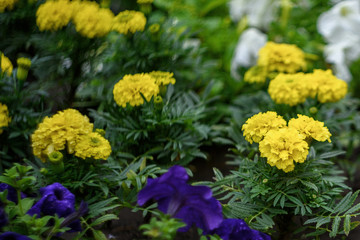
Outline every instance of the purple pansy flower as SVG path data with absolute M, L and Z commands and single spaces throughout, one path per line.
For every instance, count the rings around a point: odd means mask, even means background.
M 22 235 L 21 235 L 17 233 L 11 232 L 6 232 L 0 235 L 0 240 L 30 240 L 32 239 L 26 236 Z
M 8 192 L 7 197 L 8 200 L 13 202 L 17 204 L 18 200 L 17 196 L 17 192 L 16 189 L 9 185 L 5 183 L 0 183 L 0 192 L 2 192 L 6 190 L 7 188 Z M 26 196 L 25 194 L 21 193 L 21 198 L 25 198 Z
M 63 217 L 65 218 L 71 214 L 75 212 L 75 196 L 66 188 L 59 183 L 54 183 L 50 185 L 40 189 L 40 194 L 41 192 L 42 197 L 26 214 L 32 215 L 37 214 L 38 217 L 46 215 L 53 215 L 57 214 L 59 217 Z M 73 222 L 68 225 L 71 229 L 71 231 L 81 231 L 81 226 L 79 220 Z
M 240 219 L 224 219 L 220 226 L 211 232 L 211 234 L 216 234 L 220 236 L 223 240 L 271 240 L 270 236 L 264 233 L 252 229 L 246 224 L 244 220 Z
M 165 213 L 170 215 L 175 218 L 179 218 L 185 222 L 187 226 L 179 229 L 179 231 L 187 231 L 193 224 L 207 232 L 216 228 L 219 226 L 223 219 L 222 214 L 222 210 L 220 202 L 213 197 L 210 188 L 205 186 L 192 186 L 187 184 L 188 176 L 185 169 L 180 166 L 173 166 L 168 171 L 168 172 L 155 179 L 148 179 L 148 182 L 144 189 L 139 192 L 137 203 L 141 206 L 150 200 L 153 199 L 158 202 L 158 208 Z

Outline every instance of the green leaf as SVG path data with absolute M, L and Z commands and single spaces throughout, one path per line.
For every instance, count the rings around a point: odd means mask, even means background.
M 347 211 L 346 210 L 345 214 L 350 214 L 355 212 L 359 210 L 360 210 L 360 203 L 357 204 L 351 208 Z
M 287 196 L 290 201 L 291 201 L 297 205 L 303 207 L 303 203 L 298 199 L 294 197 L 289 195 L 290 196 Z
M 341 155 L 347 152 L 343 151 L 339 150 L 340 151 L 335 151 L 324 153 L 319 156 L 320 159 L 326 159 Z
M 99 230 L 91 229 L 94 236 L 94 239 L 97 240 L 107 240 L 107 239 L 104 233 Z
M 331 237 L 335 237 L 337 235 L 339 226 L 340 224 L 341 219 L 340 216 L 336 216 L 333 222 L 332 226 L 332 230 L 329 235 Z
M 317 220 L 316 229 L 318 228 L 324 224 L 328 223 L 332 220 L 331 219 L 330 217 L 322 217 L 318 222 Z
M 307 187 L 311 188 L 317 192 L 318 192 L 318 187 L 314 184 L 310 182 L 306 181 L 300 180 L 301 183 Z
M 105 215 L 104 215 L 96 219 L 90 226 L 95 226 L 107 221 L 119 219 L 118 218 L 116 215 L 112 214 L 107 214 Z
M 348 236 L 350 232 L 351 218 L 351 216 L 350 215 L 346 215 L 344 221 L 344 232 L 346 236 Z
M 21 203 L 24 214 L 25 213 L 33 206 L 34 200 L 35 199 L 25 198 L 21 200 Z

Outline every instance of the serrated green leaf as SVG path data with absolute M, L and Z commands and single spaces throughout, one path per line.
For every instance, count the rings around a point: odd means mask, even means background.
M 347 211 L 346 210 L 345 214 L 350 214 L 355 212 L 359 210 L 360 210 L 360 203 L 357 204 L 351 208 Z
M 105 215 L 104 215 L 98 218 L 92 223 L 91 224 L 90 226 L 95 226 L 107 221 L 119 219 L 118 218 L 116 215 L 112 214 L 107 214 Z
M 333 219 L 332 230 L 329 235 L 331 237 L 335 237 L 337 235 L 341 219 L 340 216 L 336 216 L 334 220 Z
M 303 207 L 303 203 L 298 199 L 294 197 L 289 195 L 290 196 L 287 196 L 289 200 L 296 204 L 298 206 Z
M 107 239 L 104 233 L 99 230 L 91 229 L 95 240 L 107 240 Z
M 324 224 L 328 223 L 332 220 L 331 219 L 330 217 L 322 217 L 321 219 L 317 221 L 316 228 L 316 229 L 320 227 Z
M 339 150 L 340 151 L 335 151 L 324 153 L 319 156 L 320 159 L 326 159 L 338 156 L 343 154 L 347 152 L 343 151 Z
M 346 215 L 344 221 L 344 232 L 346 236 L 348 236 L 350 232 L 351 222 L 351 217 L 350 215 Z
M 314 184 L 310 182 L 301 180 L 300 182 L 307 187 L 311 188 L 317 192 L 318 192 L 318 187 Z

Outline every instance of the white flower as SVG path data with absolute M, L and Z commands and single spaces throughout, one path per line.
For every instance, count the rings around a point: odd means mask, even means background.
M 360 2 L 357 0 L 348 0 L 346 1 L 341 1 L 328 11 L 320 15 L 317 22 L 317 27 L 320 34 L 322 34 L 325 39 L 330 45 L 325 46 L 324 53 L 327 62 L 334 64 L 334 71 L 337 77 L 349 82 L 352 77 L 348 67 L 351 63 L 353 61 L 357 60 L 360 56 Z
M 267 40 L 267 35 L 263 33 L 255 28 L 249 28 L 243 32 L 238 41 L 232 61 L 231 66 L 231 72 L 232 76 L 236 79 L 240 78 L 237 72 L 237 68 L 240 66 L 245 67 L 250 67 L 256 64 L 258 56 L 258 51 L 266 44 Z
M 234 21 L 239 21 L 241 18 L 246 16 L 248 21 L 249 26 L 258 28 L 263 29 L 268 29 L 271 22 L 275 20 L 276 15 L 280 5 L 280 0 L 232 0 L 229 2 L 230 16 Z
M 341 41 L 345 38 L 344 35 L 345 34 L 351 33 L 360 37 L 360 5 L 358 0 L 349 0 L 347 1 L 341 1 L 328 11 L 321 14 L 318 19 L 317 26 L 319 33 L 323 35 L 325 39 L 329 42 L 337 42 Z

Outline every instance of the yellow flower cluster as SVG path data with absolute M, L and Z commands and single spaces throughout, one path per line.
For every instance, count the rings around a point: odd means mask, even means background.
M 344 98 L 347 92 L 347 84 L 346 82 L 335 77 L 330 70 L 323 71 L 325 70 L 314 70 L 314 73 L 279 74 L 270 82 L 268 90 L 270 97 L 278 104 L 286 104 L 293 106 L 305 102 L 306 98 L 310 97 L 313 98 L 317 97 L 318 101 L 322 103 L 339 101 L 340 99 Z
M 308 154 L 308 149 L 309 147 L 307 143 L 303 138 L 301 134 L 294 128 L 284 127 L 284 128 L 269 131 L 267 135 L 264 138 L 259 144 L 259 151 L 261 152 L 261 156 L 267 158 L 267 163 L 272 166 L 275 166 L 285 172 L 293 171 L 295 166 L 294 165 L 294 161 L 299 163 L 303 163 L 305 161 Z
M 7 106 L 4 104 L 0 103 L 0 135 L 3 131 L 2 127 L 7 127 L 11 121 L 11 117 L 10 119 L 9 114 Z
M 259 143 L 270 130 L 278 129 L 282 128 L 286 125 L 286 121 L 282 118 L 284 117 L 278 116 L 276 112 L 268 111 L 269 112 L 261 113 L 257 114 L 248 119 L 244 125 L 242 127 L 243 134 L 248 142 L 252 143 L 254 142 Z
M 276 76 L 273 80 L 271 80 L 268 88 L 268 92 L 271 98 L 278 104 L 287 104 L 291 106 L 294 106 L 301 103 L 305 102 L 305 101 L 309 94 L 308 87 L 305 80 L 305 73 L 288 74 L 284 74 L 280 73 L 280 74 Z
M 6 73 L 10 76 L 13 70 L 13 66 L 10 60 L 5 55 L 1 53 L 1 60 L 0 58 L 1 64 L 1 72 L 5 72 Z
M 89 121 L 88 117 L 84 116 L 78 111 L 74 109 L 68 109 L 59 112 L 51 117 L 46 117 L 31 136 L 33 152 L 35 156 L 39 157 L 44 163 L 51 152 L 64 150 L 66 147 L 69 154 L 72 154 L 85 155 L 81 152 L 83 148 L 77 150 L 77 144 L 85 137 L 92 134 L 93 124 Z M 102 154 L 100 158 L 105 159 L 111 154 L 111 148 L 110 153 L 105 158 Z M 108 141 L 105 139 L 101 139 L 102 143 Z
M 259 142 L 259 149 L 261 156 L 267 158 L 267 163 L 272 166 L 275 166 L 285 172 L 293 171 L 295 166 L 293 162 L 303 163 L 308 155 L 309 143 L 312 139 L 319 141 L 330 141 L 331 134 L 323 122 L 316 121 L 312 118 L 305 116 L 299 114 L 297 119 L 290 119 L 287 127 L 285 120 L 274 112 L 268 112 L 264 113 L 259 113 L 248 119 L 242 128 L 245 139 L 251 143 L 254 142 Z
M 267 42 L 265 46 L 259 50 L 259 57 L 257 61 L 257 65 L 252 67 L 245 73 L 244 80 L 245 82 L 254 83 L 264 83 L 267 77 L 271 76 L 274 73 L 294 73 L 300 70 L 306 70 L 305 53 L 301 49 L 296 46 L 292 44 L 278 43 L 271 42 Z
M 151 98 L 159 93 L 159 86 L 156 84 L 155 79 L 148 74 L 142 73 L 143 74 L 125 75 L 119 82 L 115 84 L 113 91 L 114 99 L 119 106 L 126 107 L 128 102 L 131 106 L 138 106 L 143 104 L 144 100 L 141 94 L 142 94 L 148 102 Z
M 114 19 L 112 29 L 122 34 L 134 33 L 137 31 L 143 31 L 145 27 L 146 23 L 146 18 L 145 16 L 142 12 L 127 10 L 126 11 L 120 12 Z
M 291 44 L 280 44 L 272 42 L 268 42 L 264 47 L 260 49 L 259 53 L 259 57 L 256 65 L 262 66 L 266 66 L 269 72 L 294 73 L 300 70 L 306 70 L 307 67 L 305 59 L 305 53 L 299 48 L 295 45 Z
M 77 32 L 84 36 L 88 38 L 102 37 L 108 34 L 111 30 L 113 23 L 114 15 L 110 9 L 101 8 L 96 2 L 90 2 L 84 1 L 75 3 L 76 7 L 73 8 L 78 10 L 76 11 L 74 10 L 73 22 L 75 26 Z
M 41 4 L 37 10 L 36 15 L 36 22 L 38 27 L 40 31 L 56 31 L 66 26 L 70 22 L 72 15 L 72 11 L 73 11 L 71 2 L 68 0 L 54 0 L 52 1 L 47 1 L 43 4 Z
M 0 13 L 2 13 L 6 10 L 4 9 L 12 10 L 14 6 L 17 1 L 18 0 L 0 0 Z
M 75 156 L 85 159 L 87 158 L 100 159 L 107 159 L 108 157 L 111 153 L 111 147 L 109 142 L 100 134 L 96 132 L 93 132 L 88 134 L 81 137 L 75 147 Z
M 312 139 L 322 142 L 326 141 L 331 142 L 331 138 L 330 140 L 331 134 L 326 126 L 325 127 L 323 122 L 317 121 L 310 117 L 304 115 L 298 114 L 298 118 L 294 118 L 289 120 L 288 125 L 291 129 L 292 128 L 296 129 L 299 133 L 303 135 L 303 138 L 309 141 Z
M 176 81 L 174 77 L 172 76 L 175 75 L 171 72 L 153 71 L 148 74 L 155 79 L 155 83 L 159 86 L 167 86 L 168 84 L 172 84 L 174 85 Z

